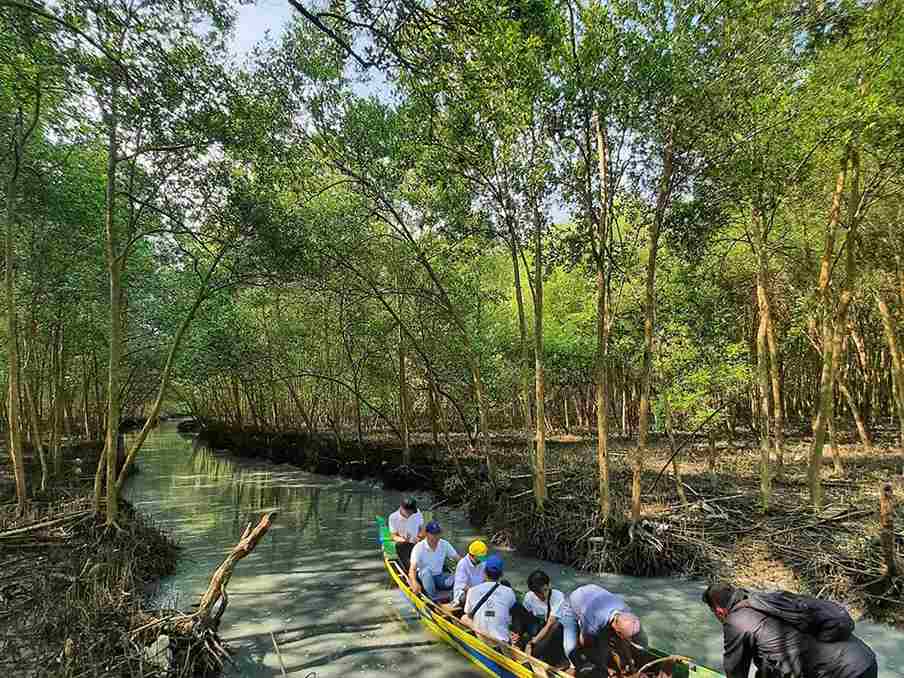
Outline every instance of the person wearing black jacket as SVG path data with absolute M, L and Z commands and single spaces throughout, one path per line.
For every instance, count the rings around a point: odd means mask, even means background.
M 853 635 L 845 640 L 825 642 L 805 633 L 775 617 L 753 608 L 746 602 L 750 595 L 745 589 L 738 589 L 726 584 L 713 584 L 704 591 L 703 599 L 723 625 L 724 650 L 723 670 L 727 678 L 748 678 L 751 661 L 756 665 L 758 678 L 877 678 L 878 668 L 875 655 L 865 643 Z

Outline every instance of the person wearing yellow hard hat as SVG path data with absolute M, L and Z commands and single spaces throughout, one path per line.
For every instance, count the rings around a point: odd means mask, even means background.
M 468 549 L 468 555 L 459 561 L 455 571 L 452 602 L 454 606 L 460 607 L 464 604 L 465 596 L 470 588 L 486 581 L 484 562 L 489 551 L 485 542 L 479 539 L 471 542 Z

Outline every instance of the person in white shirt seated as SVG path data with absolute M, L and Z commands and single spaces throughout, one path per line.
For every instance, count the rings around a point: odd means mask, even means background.
M 531 638 L 524 648 L 527 653 L 553 666 L 566 666 L 571 663 L 567 658 L 575 648 L 577 641 L 576 624 L 567 597 L 560 591 L 551 587 L 550 579 L 544 571 L 536 570 L 529 575 L 527 582 L 529 591 L 524 595 L 522 604 L 532 616 L 532 626 L 527 633 Z
M 497 555 L 492 555 L 485 562 L 485 572 L 487 581 L 471 588 L 466 595 L 464 623 L 483 635 L 501 643 L 509 643 L 511 639 L 511 610 L 517 603 L 516 593 L 508 586 L 499 581 L 503 571 L 503 560 Z
M 456 562 L 461 558 L 450 542 L 440 538 L 441 526 L 437 521 L 433 520 L 425 526 L 426 537 L 417 543 L 412 550 L 408 576 L 412 591 L 416 594 L 423 592 L 435 601 L 443 591 L 450 591 L 453 587 L 454 579 L 453 575 L 444 573 L 445 560 L 450 559 Z
M 416 500 L 412 497 L 406 497 L 401 503 L 400 508 L 389 516 L 388 525 L 392 539 L 395 544 L 398 557 L 403 569 L 408 569 L 410 562 L 410 554 L 416 543 L 423 539 L 425 535 L 423 514 L 419 511 Z
M 456 567 L 454 578 L 452 603 L 455 607 L 462 608 L 464 604 L 466 595 L 469 589 L 486 581 L 484 561 L 488 551 L 486 544 L 480 540 L 475 540 L 469 545 L 468 554 L 459 561 Z

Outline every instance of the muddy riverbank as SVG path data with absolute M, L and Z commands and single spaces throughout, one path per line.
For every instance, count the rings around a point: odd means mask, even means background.
M 152 675 L 158 665 L 130 635 L 131 623 L 142 607 L 145 588 L 176 569 L 177 548 L 168 535 L 126 503 L 120 508 L 120 530 L 106 530 L 102 519 L 96 518 L 93 511 L 93 475 L 101 445 L 89 442 L 70 445 L 64 449 L 63 473 L 51 479 L 45 491 L 35 490 L 25 515 L 16 516 L 14 498 L 7 491 L 0 500 L 0 671 L 9 676 L 71 676 L 114 677 Z M 27 458 L 29 487 L 38 488 L 41 473 L 33 459 Z

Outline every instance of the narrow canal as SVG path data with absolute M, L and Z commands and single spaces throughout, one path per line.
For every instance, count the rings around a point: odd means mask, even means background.
M 241 677 L 282 676 L 282 667 L 273 643 L 275 638 L 286 673 L 297 678 L 404 676 L 431 678 L 483 676 L 466 660 L 421 628 L 399 592 L 389 586 L 377 545 L 374 518 L 397 509 L 401 495 L 380 489 L 377 485 L 305 473 L 289 467 L 244 460 L 196 448 L 169 423 L 152 433 L 141 452 L 141 472 L 130 481 L 127 497 L 174 535 L 184 550 L 176 574 L 163 580 L 156 594 L 159 602 L 187 610 L 205 588 L 212 572 L 239 538 L 246 524 L 265 509 L 279 509 L 279 517 L 256 551 L 238 565 L 229 588 L 229 603 L 220 632 L 234 650 Z M 700 600 L 702 582 L 678 579 L 646 579 L 609 575 L 599 577 L 502 551 L 508 580 L 522 588 L 530 571 L 541 566 L 551 575 L 555 586 L 567 592 L 580 584 L 594 582 L 623 594 L 642 619 L 653 646 L 686 654 L 717 668 L 721 666 L 721 629 Z M 879 655 L 880 678 L 904 677 L 904 634 L 884 626 L 858 622 L 857 632 Z M 430 511 L 430 496 L 420 494 L 421 506 L 444 525 L 445 535 L 462 553 L 470 539 L 480 536 L 458 512 L 439 506 Z

